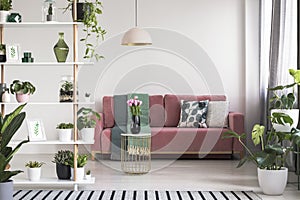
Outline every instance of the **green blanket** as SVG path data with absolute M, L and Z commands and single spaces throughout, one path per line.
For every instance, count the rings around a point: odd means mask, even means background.
M 138 95 L 138 99 L 142 101 L 140 118 L 141 132 L 139 133 L 152 133 L 149 124 L 149 98 L 148 94 L 132 93 L 134 94 L 122 95 L 113 95 L 114 103 L 114 113 L 115 125 L 112 129 L 111 138 L 111 160 L 120 160 L 121 138 L 121 133 L 131 133 L 130 128 L 131 121 L 132 117 L 130 110 L 127 104 L 127 99 L 135 98 L 133 97 Z M 140 144 L 136 144 L 129 140 L 128 143 L 125 147 L 127 151 L 130 149 L 134 148 L 140 151 L 139 149 Z M 128 152 L 131 154 L 133 153 Z
M 111 140 L 111 160 L 120 160 L 121 139 L 121 134 L 127 132 L 127 95 L 115 95 L 113 96 L 114 102 L 114 114 L 115 124 L 113 128 L 112 127 Z

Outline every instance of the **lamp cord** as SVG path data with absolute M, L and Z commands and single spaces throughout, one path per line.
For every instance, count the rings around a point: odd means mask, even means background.
M 135 27 L 137 27 L 138 21 L 137 16 L 138 12 L 137 7 L 137 0 L 135 0 Z

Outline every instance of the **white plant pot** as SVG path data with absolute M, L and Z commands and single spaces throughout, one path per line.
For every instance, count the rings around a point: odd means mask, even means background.
M 0 10 L 0 22 L 3 23 L 7 22 L 7 18 L 9 14 L 9 11 Z
M 27 168 L 28 178 L 30 181 L 39 181 L 41 176 L 41 168 Z
M 80 131 L 82 140 L 86 142 L 90 142 L 94 143 L 94 136 L 95 128 L 84 128 Z
M 293 124 L 291 126 L 288 124 L 283 125 L 277 124 L 273 124 L 273 126 L 276 131 L 285 132 L 290 132 L 292 128 L 296 128 L 298 124 L 299 116 L 299 109 L 272 109 L 271 112 L 271 116 L 273 112 L 282 113 L 289 115 L 293 120 Z
M 67 142 L 71 141 L 72 133 L 73 129 L 57 129 L 57 130 L 59 137 L 59 141 L 63 142 Z
M 77 176 L 77 181 L 82 181 L 84 178 L 85 173 L 83 172 L 85 171 L 84 168 L 84 167 L 80 168 L 77 168 L 76 174 Z M 74 180 L 74 168 L 71 168 L 71 180 Z
M 288 169 L 284 167 L 280 170 L 269 170 L 257 168 L 258 178 L 259 185 L 261 188 L 264 194 L 271 195 L 280 195 L 284 192 L 287 182 L 288 173 Z
M 85 178 L 87 180 L 91 180 L 91 176 L 92 178 L 91 174 L 87 175 L 86 173 Z

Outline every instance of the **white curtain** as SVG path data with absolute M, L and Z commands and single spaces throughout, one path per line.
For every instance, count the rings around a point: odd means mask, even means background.
M 261 19 L 260 56 L 260 74 L 261 108 L 261 123 L 269 127 L 267 115 L 269 115 L 269 98 L 272 94 L 268 92 L 267 88 L 273 87 L 277 85 L 284 85 L 292 82 L 293 81 L 288 72 L 289 68 L 297 69 L 297 0 L 261 0 Z M 287 165 L 290 170 L 295 170 L 293 163 L 294 163 L 293 154 L 290 154 L 290 158 L 287 161 Z
M 261 110 L 261 122 L 267 126 L 268 106 L 268 102 L 269 96 L 267 88 L 289 83 L 293 82 L 287 70 L 291 68 L 296 69 L 297 67 L 297 0 L 261 0 L 261 8 L 260 27 L 261 31 L 260 40 L 260 79 L 261 103 L 262 101 Z

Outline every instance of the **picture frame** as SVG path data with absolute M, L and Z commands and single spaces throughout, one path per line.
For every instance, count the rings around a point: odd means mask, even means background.
M 27 124 L 29 140 L 32 141 L 45 141 L 46 139 L 45 131 L 44 128 L 43 123 L 41 119 L 27 119 Z
M 7 44 L 6 47 L 6 52 L 7 62 L 10 63 L 19 63 L 21 61 L 20 50 L 20 46 L 17 44 Z

